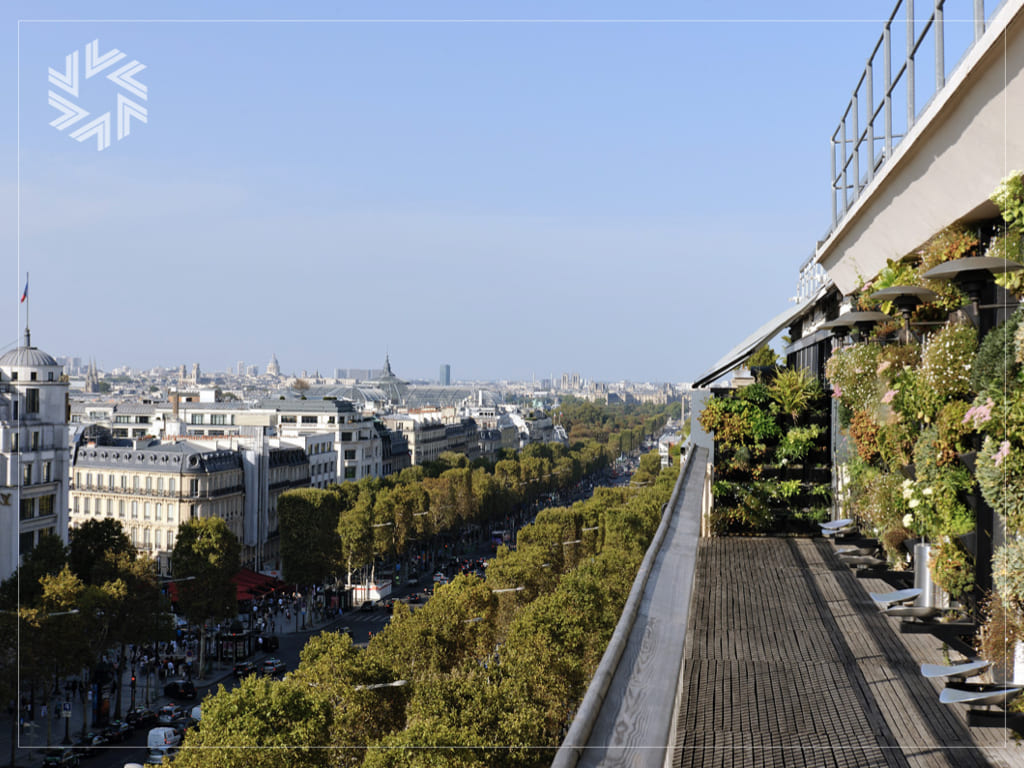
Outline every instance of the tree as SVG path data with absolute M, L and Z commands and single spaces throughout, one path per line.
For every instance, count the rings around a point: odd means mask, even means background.
M 338 494 L 315 488 L 304 488 L 284 492 L 280 497 L 278 505 L 281 556 L 285 579 L 300 584 L 323 584 L 335 570 L 340 560 L 340 539 L 338 533 L 338 526 L 340 514 L 340 498 Z
M 86 583 L 99 585 L 110 578 L 109 566 L 112 562 L 105 557 L 107 553 L 114 555 L 125 553 L 136 554 L 135 548 L 124 532 L 120 522 L 112 517 L 99 520 L 87 520 L 79 526 L 71 529 L 69 539 L 68 563 L 73 573 Z
M 234 617 L 237 613 L 237 593 L 232 578 L 239 569 L 240 547 L 237 539 L 222 518 L 210 517 L 186 523 L 180 526 L 172 557 L 177 577 L 178 603 L 183 614 L 193 623 L 201 626 L 200 651 L 200 674 L 205 669 L 206 623 L 210 620 L 217 621 Z
M 770 367 L 776 365 L 778 360 L 778 356 L 766 342 L 755 350 L 748 359 L 746 363 L 749 368 L 760 367 Z
M 331 713 L 328 703 L 307 684 L 294 684 L 290 680 L 276 681 L 250 674 L 235 688 L 228 692 L 221 684 L 216 695 L 203 700 L 202 729 L 192 729 L 173 764 L 182 768 L 196 768 L 213 765 L 229 768 L 321 768 L 331 764 L 331 750 L 322 748 L 328 744 Z

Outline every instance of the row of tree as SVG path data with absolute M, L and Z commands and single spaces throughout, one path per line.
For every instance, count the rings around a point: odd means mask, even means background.
M 287 581 L 303 584 L 323 584 L 335 575 L 344 575 L 348 581 L 356 569 L 373 564 L 378 558 L 396 560 L 415 550 L 435 550 L 456 532 L 469 528 L 479 530 L 502 521 L 543 494 L 569 489 L 586 477 L 608 468 L 613 458 L 605 445 L 589 440 L 570 448 L 557 444 L 532 444 L 493 463 L 479 462 L 472 466 L 462 454 L 446 453 L 434 465 L 408 468 L 394 477 L 367 479 L 323 489 L 299 489 L 283 493 L 279 501 L 280 541 L 283 571 Z
M 591 499 L 567 507 L 547 508 L 520 531 L 515 552 L 502 547 L 488 566 L 485 580 L 466 575 L 441 588 L 416 612 L 399 603 L 389 625 L 362 652 L 344 634 L 324 633 L 308 641 L 297 669 L 279 682 L 251 676 L 231 692 L 222 688 L 203 703 L 203 728 L 189 734 L 176 766 L 209 766 L 212 754 L 221 766 L 362 766 L 372 768 L 455 766 L 470 768 L 498 765 L 526 768 L 547 765 L 590 680 L 618 620 L 636 572 L 676 480 L 676 469 L 661 471 L 656 454 L 642 459 L 644 482 L 627 488 L 599 488 Z

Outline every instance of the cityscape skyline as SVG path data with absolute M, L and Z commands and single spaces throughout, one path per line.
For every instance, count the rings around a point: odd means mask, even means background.
M 386 10 L 355 8 L 342 20 L 328 3 L 254 4 L 232 22 L 233 6 L 105 4 L 106 22 L 69 3 L 6 5 L 9 41 L 2 66 L 19 76 L 0 84 L 0 97 L 19 106 L 16 120 L 0 126 L 0 141 L 12 150 L 0 167 L 0 243 L 18 257 L 8 278 L 12 300 L 31 271 L 32 328 L 37 344 L 55 354 L 76 353 L 143 369 L 177 358 L 226 371 L 238 358 L 260 362 L 274 349 L 323 373 L 341 359 L 375 367 L 387 348 L 410 377 L 433 379 L 440 360 L 452 360 L 464 380 L 524 379 L 583 369 L 595 380 L 690 381 L 795 294 L 800 266 L 829 222 L 828 140 L 862 60 L 891 10 L 891 0 L 873 0 L 852 11 L 793 1 L 765 9 L 747 1 L 723 9 L 649 1 L 624 11 L 612 3 L 494 6 L 394 4 Z M 107 137 L 61 126 L 69 111 L 51 93 L 97 115 L 124 97 Z M 72 54 L 81 62 L 78 97 L 68 92 Z M 25 318 L 20 313 L 3 341 L 18 343 Z M 120 53 L 116 70 L 101 68 Z

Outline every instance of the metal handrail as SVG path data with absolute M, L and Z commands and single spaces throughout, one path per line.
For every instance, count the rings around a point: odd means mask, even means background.
M 925 20 L 915 20 L 913 0 L 898 0 L 855 85 L 852 94 L 831 137 L 831 225 L 823 240 L 832 235 L 885 163 L 893 157 L 893 152 L 935 98 L 946 86 L 945 6 L 948 0 L 933 0 L 932 11 Z M 917 59 L 926 52 L 925 43 L 930 37 L 934 54 L 934 91 L 918 110 L 916 87 L 918 83 L 915 65 Z M 973 39 L 960 53 L 960 63 L 984 34 L 987 22 L 1007 1 L 1001 0 L 986 14 L 984 0 L 972 0 Z M 892 48 L 892 32 L 901 8 L 905 9 L 906 38 L 904 59 L 893 73 Z M 902 132 L 893 131 L 893 102 L 899 87 L 904 87 L 906 99 L 906 126 Z M 882 90 L 877 102 L 874 92 L 875 69 L 880 52 L 883 60 Z M 884 142 L 880 152 L 876 152 L 876 142 Z M 862 130 L 858 124 L 863 116 L 865 124 Z

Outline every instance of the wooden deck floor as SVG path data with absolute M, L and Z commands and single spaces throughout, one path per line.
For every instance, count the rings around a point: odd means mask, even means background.
M 1024 748 L 1003 728 L 967 728 L 965 708 L 942 705 L 938 700 L 942 683 L 920 677 L 921 662 L 944 663 L 943 643 L 931 635 L 900 635 L 898 620 L 883 616 L 868 596 L 868 591 L 887 592 L 893 588 L 883 582 L 858 578 L 834 556 L 832 543 L 819 539 L 779 538 L 721 538 L 701 540 L 687 632 L 673 767 L 700 768 L 715 766 L 903 766 L 914 768 L 957 766 L 1024 766 Z M 954 651 L 949 656 L 954 662 L 964 657 Z

